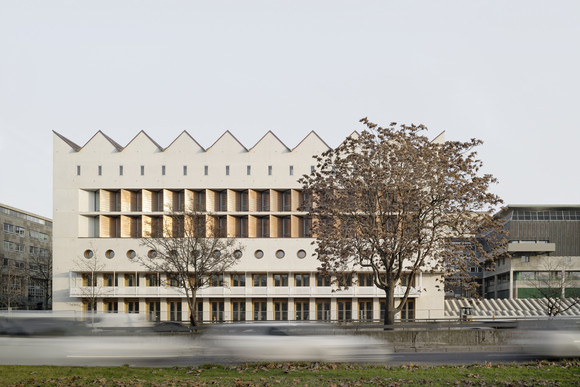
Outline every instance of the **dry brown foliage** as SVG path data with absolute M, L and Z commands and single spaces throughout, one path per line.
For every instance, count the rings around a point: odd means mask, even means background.
M 316 252 L 321 263 L 320 271 L 334 277 L 339 273 L 362 269 L 372 271 L 374 284 L 385 292 L 386 302 L 385 324 L 392 324 L 396 313 L 400 311 L 407 300 L 412 286 L 407 286 L 404 295 L 395 306 L 394 289 L 404 279 L 412 285 L 418 273 L 435 273 L 448 278 L 448 283 L 455 282 L 471 286 L 468 273 L 470 267 L 488 264 L 501 251 L 506 239 L 502 237 L 502 223 L 492 215 L 502 203 L 501 199 L 488 190 L 497 181 L 492 175 L 479 173 L 482 165 L 474 149 L 483 142 L 475 139 L 466 142 L 452 141 L 434 143 L 421 133 L 427 130 L 424 126 L 391 124 L 386 127 L 380 127 L 364 118 L 365 130 L 350 137 L 337 148 L 318 156 L 315 170 L 301 179 L 306 195 L 310 200 L 302 206 L 313 218 L 313 231 L 316 237 Z

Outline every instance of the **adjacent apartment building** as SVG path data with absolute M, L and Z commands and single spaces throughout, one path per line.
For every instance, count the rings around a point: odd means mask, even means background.
M 3 226 L 2 239 L 0 246 L 0 309 L 6 310 L 19 309 L 29 310 L 50 309 L 51 305 L 51 280 L 52 220 L 23 210 L 0 204 L 0 222 Z
M 188 319 L 187 303 L 180 289 L 171 286 L 162 273 L 151 273 L 134 258 L 151 254 L 141 243 L 142 237 L 151 233 L 155 224 L 162 224 L 168 208 L 195 199 L 210 216 L 218 218 L 229 237 L 237 238 L 244 246 L 242 256 L 230 272 L 223 273 L 223 279 L 198 292 L 198 319 L 204 321 L 281 320 L 380 320 L 382 316 L 384 293 L 373 286 L 362 272 L 354 276 L 361 276 L 348 290 L 336 291 L 329 281 L 317 274 L 318 262 L 313 255 L 314 250 L 310 219 L 298 209 L 302 199 L 300 177 L 311 172 L 315 162 L 312 157 L 329 149 L 328 145 L 313 131 L 291 150 L 270 131 L 249 150 L 227 131 L 210 147 L 205 149 L 185 131 L 165 149 L 141 131 L 125 147 L 98 131 L 83 147 L 54 132 L 54 310 L 86 310 L 96 304 L 96 310 L 102 312 L 146 314 L 150 319 L 184 321 Z M 444 317 L 444 293 L 437 290 L 436 275 L 423 273 L 414 284 L 406 308 L 398 317 L 403 320 Z M 91 262 L 96 280 L 87 281 L 87 262 Z M 405 287 L 397 288 L 397 295 L 402 295 Z M 88 303 L 87 294 L 97 301 Z
M 508 233 L 508 250 L 510 257 L 500 258 L 496 265 L 495 271 L 483 271 L 483 289 L 485 298 L 522 299 L 540 297 L 539 288 L 554 287 L 554 292 L 566 297 L 580 297 L 580 205 L 508 205 L 497 215 L 505 219 L 505 227 Z

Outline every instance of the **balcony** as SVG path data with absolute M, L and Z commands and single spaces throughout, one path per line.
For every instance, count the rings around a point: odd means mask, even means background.
M 508 242 L 508 252 L 513 253 L 545 253 L 554 252 L 556 248 L 556 243 L 537 242 L 527 241 L 525 242 Z
M 336 297 L 352 297 L 363 298 L 384 297 L 384 292 L 376 287 L 351 287 L 345 290 L 337 291 L 330 287 L 259 287 L 248 286 L 244 287 L 207 287 L 199 290 L 197 296 L 203 298 L 240 297 L 280 298 Z M 165 298 L 174 297 L 179 298 L 184 297 L 184 291 L 177 287 L 152 287 L 146 286 L 132 287 L 98 286 L 94 288 L 88 287 L 70 287 L 69 297 L 89 298 L 87 297 L 110 298 L 117 297 L 124 298 L 147 297 L 161 297 Z M 395 297 L 402 297 L 407 287 L 397 286 L 395 290 Z M 417 288 L 412 288 L 409 295 L 412 298 L 421 297 L 421 290 Z

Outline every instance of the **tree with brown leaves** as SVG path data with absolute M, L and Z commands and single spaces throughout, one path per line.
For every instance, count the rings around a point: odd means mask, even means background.
M 423 125 L 399 125 L 392 123 L 386 127 L 380 127 L 364 118 L 365 130 L 348 138 L 337 148 L 318 156 L 315 170 L 301 179 L 305 191 L 313 201 L 303 208 L 313 217 L 316 249 L 322 273 L 339 277 L 341 273 L 359 268 L 372 272 L 374 285 L 385 291 L 385 325 L 394 324 L 396 314 L 402 310 L 410 294 L 411 286 L 404 286 L 404 295 L 395 301 L 395 286 L 412 284 L 419 273 L 433 273 L 440 276 L 441 282 L 446 277 L 465 284 L 469 276 L 467 268 L 489 262 L 499 253 L 505 240 L 497 237 L 501 233 L 501 222 L 493 217 L 493 212 L 503 201 L 488 190 L 496 180 L 492 175 L 479 173 L 482 164 L 474 150 L 482 141 L 475 139 L 466 142 L 450 141 L 440 143 L 431 141 L 422 133 L 427 130 Z
M 189 309 L 189 318 L 191 326 L 197 326 L 197 290 L 207 287 L 214 276 L 218 276 L 236 264 L 237 259 L 241 257 L 242 247 L 237 243 L 235 238 L 227 237 L 226 230 L 219 229 L 219 222 L 210 214 L 194 210 L 188 211 L 166 211 L 162 218 L 156 219 L 158 224 L 149 225 L 145 228 L 150 230 L 141 241 L 141 245 L 146 247 L 150 250 L 146 257 L 139 257 L 139 262 L 152 272 L 164 274 L 166 281 L 159 286 L 173 286 L 179 288 L 185 294 Z

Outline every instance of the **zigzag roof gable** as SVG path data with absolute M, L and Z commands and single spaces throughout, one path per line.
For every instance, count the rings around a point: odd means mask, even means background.
M 311 131 L 297 146 L 292 149 L 292 151 L 299 151 L 306 148 L 309 148 L 309 150 L 315 150 L 321 153 L 325 151 L 332 149 L 315 131 Z
M 136 149 L 140 151 L 145 149 L 150 148 L 152 152 L 162 152 L 163 148 L 148 135 L 145 131 L 141 130 L 127 145 L 124 149 L 124 151 L 132 151 Z
M 247 148 L 237 140 L 237 138 L 233 136 L 229 130 L 226 130 L 207 150 L 207 152 L 216 152 L 221 151 L 234 152 L 243 153 L 248 152 Z
M 123 150 L 123 147 L 109 137 L 100 130 L 91 137 L 79 151 L 89 150 L 95 147 L 109 146 L 113 148 L 112 150 L 119 152 Z
M 67 138 L 57 132 L 53 130 L 53 133 L 60 139 L 64 142 L 71 147 L 71 149 L 77 152 L 81 149 L 81 147 Z
M 290 152 L 290 150 L 272 131 L 268 131 L 249 151 L 253 151 L 262 149 L 266 149 L 270 151 L 277 151 L 280 153 Z
M 186 131 L 184 131 L 164 150 L 169 152 L 181 149 L 184 150 L 193 151 L 199 153 L 205 152 L 205 149 Z

